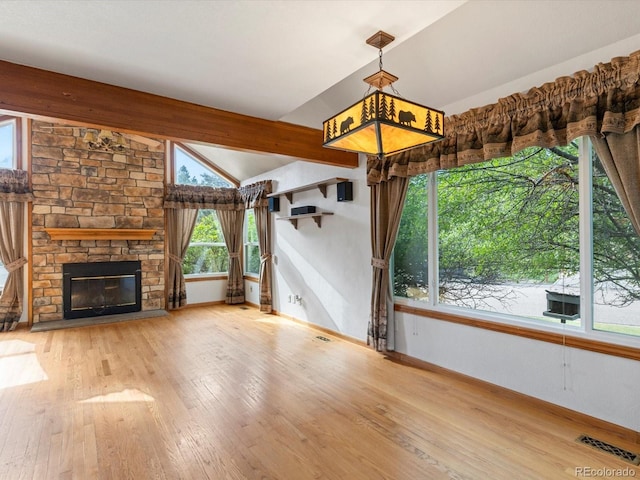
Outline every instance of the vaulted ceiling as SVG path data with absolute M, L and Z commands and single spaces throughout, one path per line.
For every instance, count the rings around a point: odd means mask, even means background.
M 584 54 L 620 44 L 618 55 L 630 54 L 629 41 L 640 35 L 640 3 L 636 0 L 425 0 L 421 1 L 243 0 L 124 0 L 40 0 L 22 1 L 0 0 L 0 60 L 34 67 L 160 95 L 226 111 L 320 129 L 324 119 L 362 97 L 367 87 L 361 80 L 378 69 L 378 51 L 364 43 L 366 38 L 381 29 L 397 37 L 383 52 L 384 69 L 401 77 L 394 85 L 406 98 L 456 114 L 487 98 L 485 104 L 519 89 L 517 80 L 575 58 L 575 70 L 592 67 L 594 62 Z M 222 150 L 213 145 L 191 144 L 194 149 L 212 159 L 223 169 L 241 180 L 296 160 L 288 157 Z

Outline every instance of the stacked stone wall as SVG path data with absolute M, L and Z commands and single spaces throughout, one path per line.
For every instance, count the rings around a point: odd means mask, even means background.
M 33 322 L 63 319 L 62 280 L 62 264 L 69 263 L 140 260 L 142 267 L 142 310 L 164 309 L 164 218 L 163 203 L 165 160 L 165 145 L 163 141 L 151 139 L 145 144 L 115 133 L 124 143 L 122 151 L 94 150 L 85 140 L 87 128 L 33 121 L 31 133 L 31 174 L 34 197 L 32 215 L 32 254 Z M 66 240 L 52 241 L 45 228 L 152 229 L 156 231 L 151 240 Z

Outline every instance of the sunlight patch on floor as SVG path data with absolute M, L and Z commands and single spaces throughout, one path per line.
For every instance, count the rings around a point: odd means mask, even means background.
M 137 389 L 125 389 L 119 392 L 113 392 L 108 394 L 95 396 L 78 402 L 82 404 L 93 403 L 111 403 L 134 402 L 154 402 L 155 398 Z
M 18 340 L 7 340 L 5 341 L 0 341 L 0 389 L 29 384 L 48 380 L 48 376 L 39 363 L 35 350 L 35 345 L 31 343 Z

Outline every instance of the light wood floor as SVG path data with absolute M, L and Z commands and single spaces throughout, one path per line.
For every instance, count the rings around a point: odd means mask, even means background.
M 187 309 L 165 317 L 89 327 L 34 333 L 25 330 L 0 334 L 0 480 L 29 479 L 284 479 L 412 480 L 431 479 L 559 479 L 580 477 L 575 468 L 630 469 L 640 478 L 639 468 L 574 441 L 587 427 L 539 409 L 535 403 L 505 398 L 488 388 L 440 373 L 424 371 L 391 361 L 365 348 L 279 317 L 237 307 L 219 306 Z M 598 437 L 636 452 L 639 448 L 599 431 Z M 318 335 L 330 338 L 329 343 L 318 339 Z

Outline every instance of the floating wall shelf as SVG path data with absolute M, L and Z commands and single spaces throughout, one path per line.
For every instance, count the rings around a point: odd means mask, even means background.
M 298 219 L 305 218 L 313 218 L 319 229 L 321 226 L 321 222 L 322 216 L 327 215 L 333 215 L 333 212 L 316 212 L 318 213 L 303 214 L 291 216 L 283 217 L 278 217 L 277 220 L 289 220 L 296 230 L 297 226 Z
M 283 195 L 289 200 L 289 203 L 293 203 L 293 194 L 299 192 L 306 191 L 318 188 L 324 197 L 326 198 L 327 185 L 331 185 L 347 181 L 350 179 L 337 177 L 313 183 L 290 189 L 269 194 L 267 197 L 273 197 Z
M 50 236 L 52 240 L 143 240 L 151 240 L 157 230 L 143 229 L 109 229 L 87 228 L 45 228 L 45 230 Z

